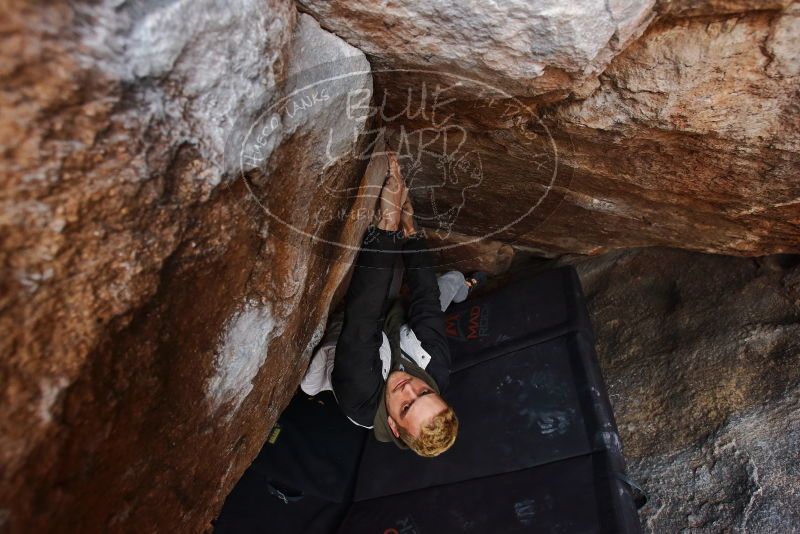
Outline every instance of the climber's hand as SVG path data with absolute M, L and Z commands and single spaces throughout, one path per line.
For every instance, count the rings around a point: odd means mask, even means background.
M 391 151 L 387 153 L 389 165 L 389 174 L 395 178 L 399 181 L 402 181 L 402 173 L 396 152 Z
M 402 207 L 401 220 L 401 226 L 406 238 L 413 236 L 417 233 L 414 220 L 414 212 L 410 195 L 408 195 Z
M 401 174 L 390 172 L 385 182 L 381 191 L 379 208 L 378 213 L 379 220 L 378 227 L 384 230 L 396 231 L 400 223 L 402 207 L 405 203 L 408 192 L 404 181 Z

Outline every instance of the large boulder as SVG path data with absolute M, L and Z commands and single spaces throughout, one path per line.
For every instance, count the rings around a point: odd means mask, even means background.
M 384 142 L 400 151 L 419 219 L 441 249 L 438 263 L 501 272 L 518 250 L 544 255 L 657 245 L 752 256 L 800 249 L 800 123 L 798 119 L 800 4 L 787 0 L 642 0 L 510 2 L 394 1 L 375 8 L 341 0 L 298 0 L 300 16 L 291 0 L 56 1 L 5 1 L 0 30 L 0 159 L 0 263 L 0 528 L 11 531 L 204 530 L 294 391 L 334 301 L 338 300 L 387 165 L 379 152 Z M 652 529 L 761 527 L 772 517 L 795 519 L 779 499 L 772 508 L 766 496 L 782 491 L 792 451 L 780 441 L 794 430 L 764 426 L 764 420 L 790 423 L 796 375 L 796 313 L 776 296 L 780 285 L 797 289 L 797 276 L 736 260 L 653 251 L 622 257 L 631 286 L 592 286 L 590 267 L 583 267 L 612 394 L 640 400 L 617 408 L 635 474 L 662 492 L 645 514 Z M 622 306 L 636 326 L 625 340 L 603 311 L 641 293 L 642 306 Z M 630 352 L 643 345 L 655 347 L 652 369 Z M 668 485 L 696 494 L 695 505 L 678 504 Z M 711 506 L 716 479 L 724 483 L 727 505 Z M 689 459 L 709 484 L 702 486 L 681 466 Z M 681 419 L 644 419 L 634 405 Z M 614 264 L 599 262 L 598 270 L 622 279 Z M 777 456 L 759 444 L 768 439 L 779 445 Z M 711 305 L 694 304 L 702 294 Z
M 6 2 L 2 20 L 0 143 L 3 147 L 0 330 L 0 530 L 11 532 L 203 531 L 264 441 L 265 434 L 291 396 L 325 324 L 328 305 L 351 260 L 365 222 L 288 216 L 324 209 L 370 208 L 361 178 L 367 163 L 368 117 L 345 114 L 347 92 L 372 90 L 372 80 L 363 54 L 297 12 L 290 0 L 197 1 L 187 2 Z M 325 83 L 324 75 L 332 63 L 351 66 L 357 74 Z M 311 71 L 321 82 L 326 98 L 316 100 L 303 84 Z M 249 161 L 244 155 L 257 144 L 258 158 Z M 276 116 L 276 130 L 264 128 Z
M 577 261 L 596 336 L 598 354 L 629 464 L 629 474 L 649 492 L 650 501 L 641 511 L 645 531 L 655 534 L 666 532 L 752 532 L 781 534 L 794 531 L 800 522 L 800 496 L 796 490 L 800 457 L 800 310 L 800 264 L 797 257 L 773 257 L 758 261 L 657 248 L 610 253 L 593 259 Z
M 300 7 L 315 16 L 323 26 L 364 51 L 379 67 L 416 69 L 462 75 L 469 79 L 498 86 L 517 96 L 528 96 L 554 92 L 568 93 L 592 76 L 601 73 L 612 58 L 643 31 L 655 15 L 653 8 L 656 0 L 624 0 L 605 3 L 587 0 L 566 3 L 553 0 L 542 2 L 510 1 L 502 2 L 461 2 L 454 0 L 384 2 L 378 10 L 374 5 L 343 0 L 299 0 Z
M 591 254 L 622 247 L 660 245 L 737 255 L 800 251 L 800 155 L 798 36 L 800 32 L 800 3 L 787 1 L 670 1 L 502 2 L 396 1 L 378 9 L 342 0 L 298 0 L 325 27 L 366 52 L 376 70 L 376 104 L 390 139 L 404 151 L 407 170 L 416 180 L 413 193 L 425 225 L 440 231 L 512 242 L 548 255 L 576 252 Z

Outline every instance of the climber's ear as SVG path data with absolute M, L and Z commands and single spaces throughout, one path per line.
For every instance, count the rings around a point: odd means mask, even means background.
M 398 425 L 397 424 L 391 416 L 387 416 L 387 421 L 390 428 L 393 434 L 396 438 L 400 437 Z

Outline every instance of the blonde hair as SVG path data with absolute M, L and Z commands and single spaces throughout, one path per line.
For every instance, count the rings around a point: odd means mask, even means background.
M 421 456 L 431 458 L 437 456 L 450 448 L 456 440 L 459 426 L 459 422 L 452 408 L 448 407 L 433 417 L 423 425 L 417 438 L 410 435 L 404 429 L 400 429 L 401 438 L 412 451 Z

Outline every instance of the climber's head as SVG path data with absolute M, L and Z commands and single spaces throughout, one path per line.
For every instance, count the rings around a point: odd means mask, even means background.
M 453 410 L 434 388 L 420 378 L 401 371 L 394 371 L 387 377 L 385 396 L 388 425 L 394 437 L 400 440 L 419 455 L 426 457 L 434 457 L 449 449 L 455 441 L 458 430 L 458 420 Z

